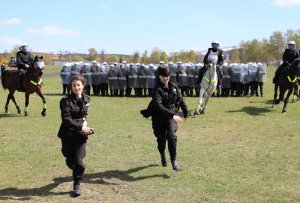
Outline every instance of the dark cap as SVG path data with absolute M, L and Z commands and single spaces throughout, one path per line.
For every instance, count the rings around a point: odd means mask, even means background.
M 157 71 L 157 75 L 160 76 L 160 75 L 165 76 L 170 76 L 170 73 L 169 68 L 168 68 L 164 66 L 159 66 L 161 67 L 158 67 Z

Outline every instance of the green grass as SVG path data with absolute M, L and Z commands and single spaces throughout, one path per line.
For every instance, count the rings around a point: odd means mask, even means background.
M 160 160 L 151 126 L 151 120 L 142 118 L 138 112 L 147 106 L 150 98 L 130 98 L 92 97 L 88 118 L 89 125 L 95 128 L 96 133 L 92 135 L 88 141 L 87 149 L 88 153 L 85 162 L 87 167 L 84 181 L 82 185 L 82 196 L 75 199 L 70 198 L 68 192 L 72 189 L 71 174 L 65 164 L 60 149 L 60 140 L 56 137 L 60 122 L 59 104 L 61 89 L 59 77 L 45 78 L 43 90 L 47 99 L 48 113 L 46 117 L 41 117 L 42 103 L 38 95 L 30 95 L 29 116 L 17 115 L 15 108 L 11 102 L 9 115 L 4 113 L 4 107 L 7 91 L 0 89 L 0 172 L 0 202 L 17 202 L 21 201 L 36 202 L 300 202 L 300 154 L 299 145 L 300 141 L 298 121 L 300 114 L 299 103 L 288 103 L 288 114 L 281 114 L 281 105 L 272 110 L 271 103 L 273 95 L 271 80 L 274 70 L 269 68 L 269 77 L 265 85 L 265 97 L 211 98 L 206 116 L 190 117 L 187 122 L 180 124 L 178 134 L 178 160 L 182 170 L 178 172 L 172 171 L 170 163 L 167 168 L 160 167 Z M 197 98 L 184 98 L 192 111 L 197 105 Z M 16 98 L 20 105 L 24 106 L 24 94 L 16 92 Z

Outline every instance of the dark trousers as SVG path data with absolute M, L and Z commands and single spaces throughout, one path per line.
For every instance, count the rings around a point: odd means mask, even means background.
M 258 85 L 260 89 L 260 95 L 263 96 L 263 88 L 264 82 L 258 82 Z
M 84 92 L 88 95 L 90 95 L 90 91 L 91 87 L 90 85 L 86 85 L 84 88 Z
M 153 128 L 155 137 L 157 138 L 158 150 L 161 153 L 159 154 L 164 154 L 165 152 L 166 145 L 166 141 L 168 141 L 168 148 L 170 156 L 171 161 L 177 160 L 176 159 L 177 150 L 176 152 L 177 144 L 177 138 L 176 133 L 178 128 L 178 124 L 172 119 L 169 120 L 161 122 L 156 122 L 154 121 L 152 126 Z
M 63 84 L 63 94 L 62 92 L 63 95 L 71 93 L 70 92 L 70 86 L 67 84 Z
M 62 150 L 61 148 L 62 153 L 66 159 L 66 163 L 69 168 L 73 171 L 73 176 L 74 180 L 79 181 L 81 180 L 85 170 L 85 166 L 83 162 L 83 159 L 86 155 L 86 142 L 77 143 L 73 143 L 63 140 L 62 141 Z
M 101 93 L 98 93 L 102 95 L 100 96 L 107 96 L 108 94 L 108 84 L 106 83 L 100 83 L 100 85 L 99 89 Z
M 93 93 L 95 96 L 98 96 L 100 91 L 99 86 L 100 85 L 92 85 Z

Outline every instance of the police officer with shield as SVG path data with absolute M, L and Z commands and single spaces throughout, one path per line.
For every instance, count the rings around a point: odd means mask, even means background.
M 70 78 L 70 68 L 71 64 L 67 63 L 66 64 L 65 63 L 61 69 L 60 74 L 60 75 L 63 88 L 62 96 L 63 95 L 65 95 L 70 93 L 70 88 L 69 84 Z

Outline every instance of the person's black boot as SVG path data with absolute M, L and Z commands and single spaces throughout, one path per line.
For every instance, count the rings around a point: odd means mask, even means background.
M 172 164 L 173 170 L 179 171 L 178 170 L 180 169 L 178 164 L 176 160 L 174 160 L 173 162 L 172 160 Z
M 167 166 L 167 162 L 166 158 L 165 153 L 161 153 L 161 162 L 163 167 L 166 167 Z
M 81 194 L 80 185 L 80 181 L 78 180 L 74 180 L 73 187 L 73 196 L 76 197 L 80 196 Z

